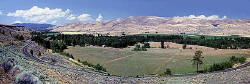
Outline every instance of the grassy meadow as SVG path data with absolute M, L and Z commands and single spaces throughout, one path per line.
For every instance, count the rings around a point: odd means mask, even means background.
M 188 49 L 183 50 L 181 49 L 167 49 L 153 48 L 149 48 L 148 51 L 132 51 L 131 52 L 132 48 L 122 48 L 124 49 L 115 48 L 91 47 L 80 47 L 78 46 L 74 47 L 70 46 L 69 48 L 64 51 L 73 55 L 75 59 L 79 59 L 82 61 L 87 61 L 91 63 L 96 64 L 98 63 L 102 65 L 106 68 L 108 73 L 110 73 L 114 75 L 125 76 L 147 75 L 149 75 L 160 74 L 164 72 L 166 68 L 170 68 L 173 74 L 183 74 L 194 73 L 195 71 L 195 66 L 193 66 L 191 61 L 190 61 L 196 50 Z M 212 64 L 229 60 L 229 57 L 234 56 L 245 56 L 250 57 L 250 50 L 228 50 L 230 49 L 224 50 L 204 49 L 203 52 L 204 60 L 204 64 L 199 68 L 202 69 Z

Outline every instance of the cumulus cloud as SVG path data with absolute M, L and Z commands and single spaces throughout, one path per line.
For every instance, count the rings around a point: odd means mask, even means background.
M 70 20 L 75 20 L 76 18 L 77 17 L 72 14 L 70 15 L 65 19 Z
M 17 20 L 12 23 L 22 23 L 22 21 Z
M 0 15 L 2 15 L 2 10 L 0 10 Z
M 90 14 L 82 14 L 76 18 L 80 21 L 90 21 L 94 19 L 92 19 Z
M 178 16 L 174 18 L 192 18 L 190 19 L 195 18 L 200 19 L 213 20 L 218 20 L 227 19 L 227 16 L 220 17 L 217 15 L 213 15 L 209 16 L 201 15 L 197 16 L 193 15 L 188 15 L 190 16 L 186 16 L 180 17 Z
M 102 21 L 103 17 L 100 13 L 98 16 L 98 18 L 96 18 L 96 21 Z
M 33 7 L 27 10 L 16 10 L 16 11 L 12 13 L 8 13 L 7 16 L 20 17 L 27 21 L 34 22 L 45 23 L 49 21 L 53 21 L 57 19 L 64 18 L 70 13 L 70 10 L 69 9 L 65 10 L 65 11 L 59 8 L 51 9 L 47 7 L 43 8 L 40 8 L 36 6 L 33 6 Z

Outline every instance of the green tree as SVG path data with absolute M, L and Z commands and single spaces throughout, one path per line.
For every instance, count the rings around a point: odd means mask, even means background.
M 133 50 L 134 51 L 140 51 L 140 47 L 141 49 L 140 45 L 137 44 Z
M 140 50 L 143 51 L 147 51 L 146 47 L 143 45 Z
M 185 49 L 186 49 L 187 45 L 188 44 L 183 44 L 182 48 Z
M 164 41 L 161 41 L 161 48 L 165 48 L 164 45 Z
M 203 64 L 203 62 L 202 58 L 205 58 L 201 56 L 203 55 L 201 54 L 204 53 L 200 50 L 195 52 L 195 57 L 194 55 L 192 59 L 193 65 L 196 65 L 196 72 L 200 71 L 198 70 L 200 69 L 198 69 L 200 64 Z
M 172 75 L 172 73 L 171 69 L 167 68 L 165 72 L 163 73 L 166 75 Z
M 146 48 L 150 48 L 150 44 L 148 43 L 144 43 L 144 47 Z

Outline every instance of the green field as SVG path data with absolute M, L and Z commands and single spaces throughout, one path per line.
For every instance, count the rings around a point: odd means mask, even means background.
M 82 61 L 87 61 L 94 64 L 100 63 L 102 65 L 107 69 L 108 73 L 110 73 L 114 75 L 127 76 L 146 75 L 155 74 L 159 74 L 163 73 L 166 68 L 170 68 L 174 74 L 181 74 L 194 73 L 195 69 L 195 68 L 190 60 L 194 54 L 195 50 L 188 49 L 184 50 L 178 49 L 166 49 L 152 48 L 148 49 L 148 51 L 137 52 L 135 51 L 131 51 L 131 48 L 118 49 L 112 48 L 90 47 L 67 47 L 69 48 L 65 51 L 73 55 L 76 59 L 80 59 Z M 208 49 L 206 50 L 202 50 L 204 53 L 204 64 L 200 67 L 201 69 L 210 65 L 214 63 L 216 63 L 228 60 L 230 56 L 245 56 L 250 57 L 249 50 L 218 50 Z

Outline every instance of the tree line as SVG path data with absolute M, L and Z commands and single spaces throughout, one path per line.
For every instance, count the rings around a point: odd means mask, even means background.
M 66 35 L 62 34 L 54 35 L 45 35 L 41 33 L 36 33 L 32 35 L 32 40 L 42 45 L 46 48 L 48 48 L 54 50 L 55 52 L 59 52 L 68 47 L 66 46 L 73 46 L 77 45 L 84 46 L 89 45 L 98 46 L 102 46 L 104 45 L 108 47 L 120 48 L 124 48 L 128 46 L 133 46 L 138 43 L 143 43 L 152 41 L 155 42 L 162 42 L 160 43 L 167 42 L 171 42 L 188 45 L 197 45 L 210 47 L 218 49 L 246 49 L 250 48 L 250 38 L 246 37 L 240 37 L 236 38 L 224 37 L 209 39 L 204 37 L 196 38 L 185 37 L 180 35 L 176 35 L 158 36 L 139 36 L 135 35 L 123 36 L 96 36 L 87 34 L 75 35 Z

